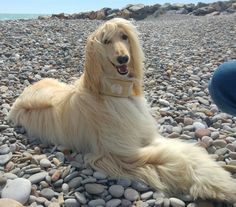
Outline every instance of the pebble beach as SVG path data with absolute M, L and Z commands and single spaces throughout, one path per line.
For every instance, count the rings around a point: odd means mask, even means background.
M 146 207 L 150 206 L 163 207 L 236 207 L 236 204 L 230 204 L 213 201 L 194 200 L 190 195 L 167 195 L 148 186 L 140 181 L 121 178 L 114 178 L 92 169 L 86 162 L 86 155 L 66 149 L 62 146 L 47 146 L 28 136 L 23 128 L 14 128 L 5 120 L 13 102 L 27 86 L 46 77 L 58 79 L 67 83 L 72 83 L 83 74 L 86 38 L 104 21 L 100 20 L 67 20 L 51 19 L 43 20 L 33 19 L 24 20 L 0 21 L 0 190 L 1 198 L 10 198 L 8 206 L 18 200 L 17 207 L 27 206 L 34 207 L 96 207 L 100 206 L 113 207 Z M 236 180 L 236 118 L 221 112 L 212 101 L 208 92 L 208 83 L 215 69 L 222 63 L 228 60 L 236 59 L 235 25 L 236 19 L 236 14 L 221 15 L 215 16 L 208 15 L 204 16 L 176 15 L 167 14 L 156 18 L 150 18 L 140 21 L 133 21 L 140 33 L 140 38 L 146 58 L 145 62 L 144 85 L 145 96 L 150 106 L 150 110 L 157 121 L 157 127 L 162 135 L 170 139 L 180 138 L 187 142 L 193 142 L 204 148 L 216 159 L 219 164 L 229 170 Z

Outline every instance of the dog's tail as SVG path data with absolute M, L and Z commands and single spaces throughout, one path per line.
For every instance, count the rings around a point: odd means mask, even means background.
M 176 140 L 163 140 L 143 148 L 137 149 L 137 153 L 127 157 L 111 154 L 107 154 L 103 156 L 94 157 L 89 161 L 93 167 L 100 169 L 115 177 L 127 177 L 133 179 L 138 179 L 143 181 L 148 184 L 153 188 L 165 191 L 169 193 L 190 193 L 195 198 L 200 197 L 204 199 L 214 199 L 228 201 L 235 201 L 236 197 L 236 185 L 235 180 L 208 155 L 202 148 Z

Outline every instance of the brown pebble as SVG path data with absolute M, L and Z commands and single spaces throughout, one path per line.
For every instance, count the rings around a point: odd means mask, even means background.
M 62 173 L 61 170 L 56 170 L 52 176 L 51 177 L 53 182 L 57 181 L 60 177 Z
M 195 132 L 195 136 L 198 138 L 202 138 L 204 136 L 210 136 L 211 132 L 209 129 L 199 128 L 201 129 L 197 129 Z

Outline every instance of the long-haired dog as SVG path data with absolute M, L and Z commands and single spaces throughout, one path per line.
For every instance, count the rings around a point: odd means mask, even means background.
M 85 70 L 80 79 L 73 85 L 67 85 L 52 79 L 44 79 L 26 88 L 13 105 L 8 118 L 16 125 L 24 126 L 29 136 L 37 137 L 44 142 L 60 144 L 78 151 L 90 154 L 88 161 L 92 167 L 104 171 L 112 176 L 129 178 L 142 180 L 154 188 L 173 193 L 189 193 L 195 198 L 200 197 L 204 199 L 210 198 L 232 202 L 236 200 L 236 184 L 234 179 L 214 161 L 210 157 L 202 148 L 176 140 L 168 140 L 160 136 L 156 129 L 156 122 L 151 115 L 143 94 L 142 84 L 143 70 L 142 72 L 144 58 L 135 27 L 127 20 L 117 18 L 108 21 L 89 36 L 86 47 Z

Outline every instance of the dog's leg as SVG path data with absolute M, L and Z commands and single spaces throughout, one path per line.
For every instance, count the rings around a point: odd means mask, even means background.
M 168 140 L 164 140 L 143 148 L 137 149 L 138 153 L 132 156 L 125 157 L 114 155 L 96 157 L 95 155 L 90 161 L 93 167 L 101 169 L 113 176 L 120 177 L 120 176 L 139 179 L 144 181 L 153 187 L 166 191 L 177 193 L 190 193 L 195 199 L 199 197 L 205 199 L 213 199 L 232 202 L 236 202 L 236 181 L 222 168 L 214 161 L 210 157 L 202 148 L 178 141 Z

